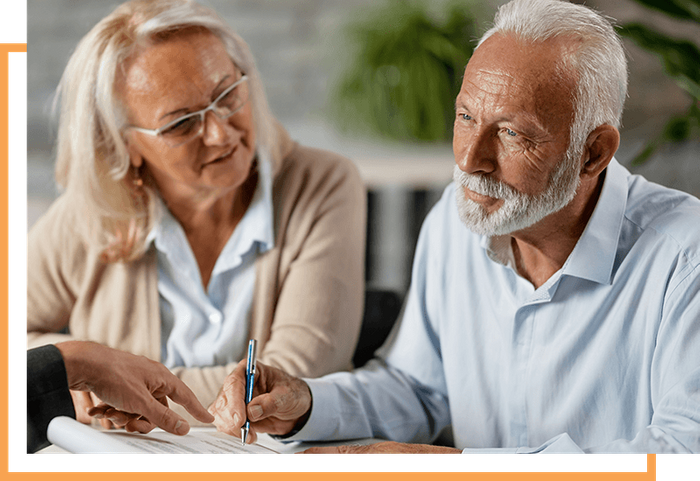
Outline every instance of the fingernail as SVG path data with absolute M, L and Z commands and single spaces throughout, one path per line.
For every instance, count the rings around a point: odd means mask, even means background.
M 225 402 L 223 398 L 219 398 L 216 404 L 216 408 L 219 409 L 223 409 L 225 405 Z
M 233 425 L 236 426 L 240 423 L 240 418 L 238 414 L 236 412 L 233 416 Z
M 179 420 L 175 426 L 175 430 L 177 434 L 182 435 L 187 434 L 189 430 L 189 426 L 187 422 Z
M 100 413 L 96 414 L 93 417 L 97 419 L 103 419 L 104 417 L 104 415 Z
M 262 408 L 258 405 L 254 405 L 254 406 L 249 407 L 249 414 L 252 419 L 255 420 L 262 416 L 263 412 Z

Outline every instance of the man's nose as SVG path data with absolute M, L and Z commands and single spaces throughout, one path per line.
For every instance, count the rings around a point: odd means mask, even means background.
M 455 132 L 454 141 L 455 160 L 460 170 L 470 174 L 486 174 L 494 172 L 497 167 L 497 149 L 495 144 L 496 140 L 492 134 L 486 129 L 475 127 L 468 132 Z

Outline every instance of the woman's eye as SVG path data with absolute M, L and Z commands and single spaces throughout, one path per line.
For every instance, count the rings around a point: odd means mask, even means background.
M 217 105 L 219 107 L 228 109 L 233 110 L 237 108 L 242 102 L 240 103 L 239 88 L 234 88 L 223 97 L 218 100 Z
M 182 119 L 165 129 L 161 133 L 165 136 L 179 136 L 186 135 L 193 131 L 196 128 L 199 121 L 199 116 L 191 116 Z

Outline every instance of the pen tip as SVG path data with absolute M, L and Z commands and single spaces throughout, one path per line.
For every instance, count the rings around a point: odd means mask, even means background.
M 246 445 L 247 435 L 248 433 L 246 429 L 245 428 L 241 428 L 241 441 L 243 445 Z

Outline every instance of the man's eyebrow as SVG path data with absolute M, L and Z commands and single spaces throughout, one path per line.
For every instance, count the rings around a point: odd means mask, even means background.
M 518 122 L 524 122 L 529 131 L 535 129 L 541 133 L 547 133 L 548 130 L 538 117 L 538 116 L 530 112 L 522 110 L 516 113 L 514 117 Z
M 455 101 L 455 109 L 459 108 L 460 107 L 467 109 L 469 109 L 469 108 L 464 101 L 464 99 L 460 96 L 458 96 Z

